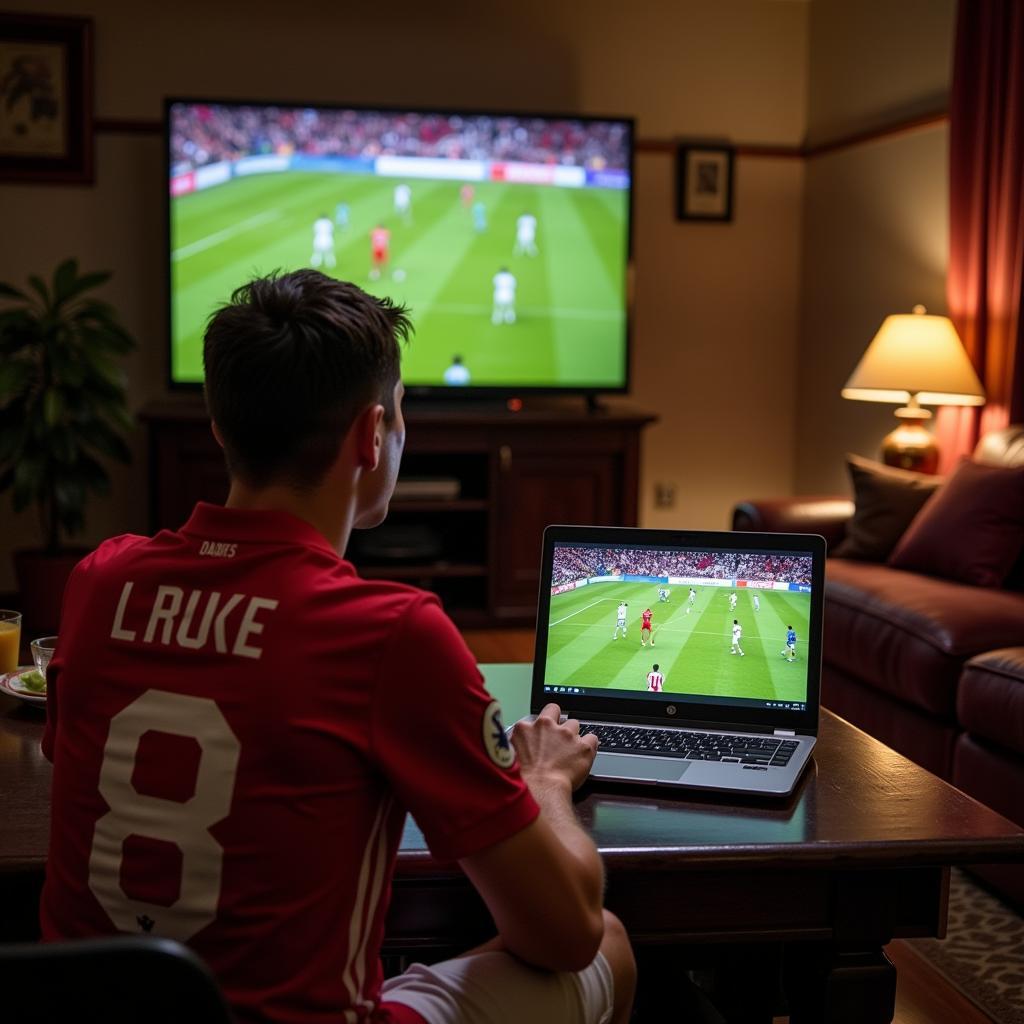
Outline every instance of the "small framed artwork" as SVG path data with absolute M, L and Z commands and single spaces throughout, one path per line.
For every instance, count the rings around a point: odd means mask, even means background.
M 681 143 L 677 150 L 677 220 L 728 221 L 732 219 L 734 166 L 734 148 L 728 145 Z
M 25 182 L 90 183 L 93 178 L 93 148 L 92 127 L 93 105 L 92 20 L 83 18 L 0 12 L 0 180 Z

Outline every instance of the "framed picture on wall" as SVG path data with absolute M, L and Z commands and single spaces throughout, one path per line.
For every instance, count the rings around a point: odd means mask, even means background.
M 679 143 L 677 150 L 676 180 L 677 220 L 728 221 L 732 220 L 734 167 L 734 148 L 727 145 L 691 143 Z
M 92 20 L 83 18 L 0 12 L 0 180 L 27 182 L 91 183 L 93 176 L 93 150 L 92 127 L 93 103 Z

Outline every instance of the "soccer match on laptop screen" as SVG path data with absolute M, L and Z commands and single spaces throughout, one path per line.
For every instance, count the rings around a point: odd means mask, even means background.
M 629 257 L 632 123 L 626 120 L 409 112 L 169 100 L 167 112 L 172 383 L 196 384 L 202 381 L 202 337 L 207 319 L 240 282 L 274 270 L 313 267 L 411 307 L 417 334 L 403 354 L 403 376 L 408 387 L 620 391 L 627 385 L 628 337 L 626 289 Z
M 806 709 L 812 573 L 812 556 L 790 552 L 712 551 L 555 544 L 553 554 L 544 682 L 546 693 L 604 693 L 608 695 L 706 702 L 801 711 Z

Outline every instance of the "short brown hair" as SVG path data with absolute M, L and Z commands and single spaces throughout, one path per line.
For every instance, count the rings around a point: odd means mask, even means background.
M 308 269 L 254 279 L 233 292 L 231 300 L 211 316 L 204 337 L 205 392 L 208 409 L 223 441 L 230 474 L 257 488 L 280 481 L 305 490 L 321 481 L 359 411 L 370 403 L 382 403 L 389 421 L 394 415 L 393 392 L 400 375 L 400 341 L 407 341 L 412 329 L 406 308 L 386 298 L 373 297 L 356 286 Z

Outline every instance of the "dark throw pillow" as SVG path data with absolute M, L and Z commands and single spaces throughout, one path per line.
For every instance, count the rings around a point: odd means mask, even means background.
M 922 509 L 908 529 L 888 560 L 889 566 L 983 587 L 1001 587 L 1024 547 L 1024 467 L 1013 468 L 987 465 L 964 459 L 946 483 Z
M 855 511 L 847 525 L 844 538 L 832 553 L 836 556 L 866 561 L 885 561 L 921 508 L 942 482 L 943 478 L 892 467 L 852 454 L 847 454 L 847 465 L 853 488 Z

